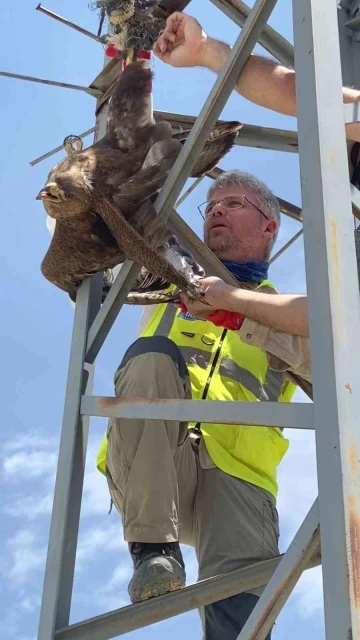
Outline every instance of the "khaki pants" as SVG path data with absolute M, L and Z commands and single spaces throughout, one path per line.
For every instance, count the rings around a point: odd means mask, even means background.
M 143 419 L 131 420 L 118 418 L 109 420 L 108 433 L 107 476 L 113 502 L 122 516 L 125 540 L 132 542 L 152 542 L 177 541 L 194 546 L 199 564 L 199 580 L 240 568 L 278 555 L 278 518 L 274 498 L 264 490 L 224 473 L 213 465 L 202 441 L 196 443 L 189 434 L 186 423 Z M 173 342 L 164 337 L 139 338 L 127 351 L 115 376 L 115 394 L 124 398 L 145 397 L 153 399 L 183 399 L 191 397 L 188 371 L 180 350 Z M 256 589 L 250 593 L 257 595 L 262 589 Z

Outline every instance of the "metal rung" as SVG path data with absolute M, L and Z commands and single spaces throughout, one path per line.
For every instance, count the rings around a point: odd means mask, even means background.
M 252 565 L 227 574 L 208 579 L 175 592 L 154 598 L 144 602 L 119 609 L 58 630 L 55 634 L 55 640 L 106 640 L 161 621 L 186 612 L 264 585 L 267 583 L 278 566 L 283 556 Z M 321 564 L 320 555 L 316 554 L 311 560 L 307 568 L 312 568 Z
M 238 425 L 254 425 L 284 428 L 307 429 L 314 429 L 314 418 L 313 405 L 309 403 L 246 402 L 234 401 L 184 400 L 148 400 L 144 398 L 136 398 L 132 399 L 113 397 L 89 396 L 83 395 L 81 402 L 81 414 L 89 416 L 127 418 L 125 419 L 140 419 L 208 423 Z
M 349 124 L 356 123 L 360 122 L 360 105 L 359 103 L 356 103 L 352 104 L 345 104 L 344 107 L 345 120 L 345 124 Z

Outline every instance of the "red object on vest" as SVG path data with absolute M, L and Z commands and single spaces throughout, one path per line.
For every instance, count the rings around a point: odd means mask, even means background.
M 241 313 L 223 310 L 216 310 L 208 315 L 206 319 L 212 322 L 216 326 L 221 326 L 227 329 L 232 330 L 239 330 L 245 318 L 245 316 Z M 184 303 L 180 301 L 180 307 L 182 312 L 187 312 L 188 310 Z

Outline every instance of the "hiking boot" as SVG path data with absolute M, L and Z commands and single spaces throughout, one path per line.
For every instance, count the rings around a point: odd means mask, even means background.
M 185 586 L 186 578 L 184 563 L 180 547 L 178 542 L 162 543 L 142 543 L 132 542 L 129 546 L 134 565 L 134 573 L 128 587 L 128 592 L 132 603 L 146 600 L 152 597 L 162 595 L 179 589 Z

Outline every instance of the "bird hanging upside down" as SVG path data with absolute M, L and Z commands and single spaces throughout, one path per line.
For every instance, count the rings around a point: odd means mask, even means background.
M 151 72 L 140 61 L 126 67 L 115 86 L 110 103 L 107 132 L 103 138 L 85 150 L 75 150 L 71 145 L 72 140 L 67 139 L 68 155 L 50 171 L 46 183 L 37 196 L 43 203 L 48 215 L 56 221 L 53 238 L 41 266 L 42 273 L 52 283 L 69 293 L 72 299 L 76 299 L 76 292 L 83 279 L 99 271 L 105 272 L 129 258 L 144 267 L 134 287 L 141 295 L 130 294 L 129 302 L 152 302 L 174 299 L 164 294 L 158 298 L 152 293 L 146 298 L 145 281 L 149 290 L 164 289 L 173 284 L 193 298 L 203 299 L 203 291 L 196 278 L 203 275 L 203 270 L 180 245 L 156 213 L 153 204 L 189 132 L 174 134 L 168 122 L 154 122 L 151 103 Z M 211 170 L 232 146 L 241 125 L 235 121 L 216 125 L 195 165 L 192 176 L 200 176 Z

